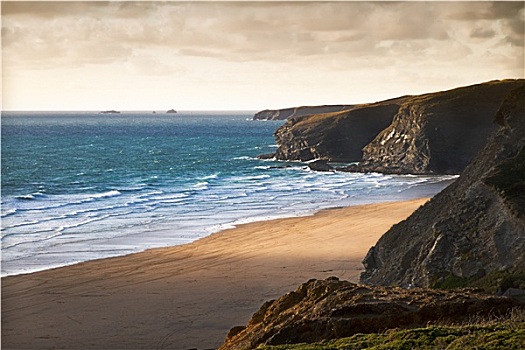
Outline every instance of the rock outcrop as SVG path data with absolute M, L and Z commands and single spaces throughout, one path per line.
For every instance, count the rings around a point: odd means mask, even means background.
M 522 86 L 511 93 L 500 107 L 495 119 L 499 127 L 482 150 L 456 181 L 415 212 L 406 220 L 394 226 L 380 238 L 376 245 L 370 249 L 363 263 L 366 269 L 360 278 L 363 283 L 378 285 L 421 286 L 425 287 L 434 286 L 451 279 L 458 281 L 473 281 L 498 272 L 525 268 L 525 88 Z
M 476 293 L 472 290 L 446 291 L 419 289 L 405 289 L 394 287 L 371 287 L 338 280 L 334 277 L 326 280 L 311 280 L 299 287 L 296 291 L 288 293 L 276 300 L 267 302 L 255 313 L 246 327 L 234 327 L 219 350 L 239 350 L 256 349 L 260 344 L 269 345 L 318 342 L 325 340 L 347 337 L 357 333 L 370 333 L 383 331 L 390 328 L 417 327 L 425 326 L 430 322 L 450 322 L 459 323 L 475 316 L 494 315 L 502 314 L 521 304 L 509 298 L 490 296 Z
M 326 160 L 315 160 L 317 161 L 310 162 L 308 165 L 309 169 L 316 171 L 332 171 L 335 169 L 331 166 L 330 166 Z
M 254 115 L 253 120 L 283 120 L 294 117 L 298 117 L 315 114 L 329 113 L 333 112 L 337 112 L 353 108 L 355 106 L 349 105 L 324 105 L 322 106 L 304 106 L 273 110 L 264 110 L 259 112 Z
M 373 171 L 387 173 L 442 174 L 459 174 L 470 162 L 474 156 L 486 143 L 488 136 L 498 128 L 493 122 L 493 118 L 503 100 L 510 91 L 525 83 L 521 81 L 496 81 L 435 93 L 414 97 L 401 106 L 391 125 L 383 131 L 363 149 L 363 160 L 359 165 L 361 171 Z
M 331 161 L 358 161 L 362 159 L 362 148 L 373 140 L 379 132 L 390 125 L 404 98 L 374 104 L 358 106 L 346 111 L 332 113 L 318 114 L 301 117 L 293 117 L 275 131 L 274 135 L 278 146 L 274 157 L 281 160 L 294 160 L 307 161 L 319 158 Z
M 493 117 L 506 95 L 512 90 L 525 83 L 525 80 L 513 80 L 493 81 L 446 91 L 415 96 L 407 96 L 371 104 L 357 105 L 341 112 L 308 115 L 290 117 L 287 122 L 276 130 L 275 136 L 278 147 L 274 156 L 280 160 L 293 160 L 308 161 L 314 159 L 323 159 L 334 162 L 359 162 L 359 164 L 342 170 L 350 171 L 407 174 L 459 174 L 485 144 L 488 136 L 497 128 L 492 121 Z

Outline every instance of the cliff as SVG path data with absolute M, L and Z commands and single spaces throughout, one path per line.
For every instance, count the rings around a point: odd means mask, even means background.
M 292 117 L 274 133 L 278 147 L 274 156 L 281 160 L 297 160 L 306 161 L 319 158 L 335 162 L 359 162 L 359 164 L 340 170 L 366 172 L 377 172 L 407 174 L 459 174 L 483 146 L 487 138 L 496 128 L 492 119 L 499 106 L 509 92 L 519 86 L 524 84 L 525 80 L 493 81 L 446 91 L 414 96 L 407 96 L 371 104 L 356 105 L 345 111 Z
M 495 118 L 499 128 L 491 137 L 486 145 L 456 181 L 404 221 L 394 226 L 382 236 L 375 246 L 371 248 L 363 262 L 366 270 L 360 278 L 363 283 L 378 285 L 422 286 L 469 285 L 485 280 L 487 289 L 501 289 L 512 286 L 508 283 L 514 274 L 517 287 L 524 288 L 525 282 L 525 87 L 522 86 L 511 93 L 503 103 Z
M 512 299 L 479 294 L 470 290 L 454 291 L 443 291 L 420 289 L 405 289 L 393 287 L 374 287 L 358 285 L 345 281 L 339 281 L 336 277 L 325 280 L 311 280 L 300 286 L 297 290 L 272 301 L 266 302 L 252 317 L 246 327 L 234 327 L 219 350 L 242 350 L 255 349 L 262 345 L 271 345 L 305 343 L 310 343 L 346 337 L 359 333 L 373 333 L 392 328 L 424 327 L 429 323 L 457 323 L 488 315 L 502 315 L 520 304 Z
M 525 82 L 521 81 L 496 81 L 414 97 L 401 106 L 392 124 L 383 131 L 363 149 L 363 159 L 360 165 L 360 170 L 390 173 L 434 174 L 459 174 L 486 143 L 487 138 L 497 127 L 493 122 L 494 115 L 508 93 Z
M 322 106 L 304 106 L 273 110 L 264 110 L 259 112 L 254 115 L 253 120 L 283 120 L 294 117 L 299 117 L 308 115 L 317 114 L 336 112 L 346 110 L 355 107 L 351 105 L 324 105 Z
M 275 154 L 276 158 L 282 160 L 297 160 L 306 161 L 318 158 L 334 161 L 359 161 L 362 157 L 362 148 L 372 140 L 382 130 L 391 124 L 393 116 L 399 108 L 399 102 L 395 100 L 387 102 L 369 105 L 359 106 L 347 111 L 313 115 L 292 118 L 276 130 L 274 134 L 278 147 Z

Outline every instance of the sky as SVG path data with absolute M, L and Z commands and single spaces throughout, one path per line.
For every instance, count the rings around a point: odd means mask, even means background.
M 404 95 L 438 91 L 497 79 L 524 78 L 524 2 L 378 2 L 374 1 L 320 2 L 217 2 L 137 1 L 103 2 L 36 2 L 2 1 L 2 110 L 196 110 L 256 110 L 307 105 L 367 103 Z

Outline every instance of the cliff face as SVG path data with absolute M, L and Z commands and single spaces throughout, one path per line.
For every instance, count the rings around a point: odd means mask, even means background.
M 254 115 L 253 120 L 284 120 L 289 118 L 317 114 L 337 112 L 350 109 L 355 106 L 349 105 L 324 105 L 322 106 L 304 106 L 273 110 L 264 110 L 259 112 Z
M 524 82 L 520 81 L 496 81 L 457 89 L 414 97 L 401 106 L 392 124 L 383 131 L 363 149 L 363 160 L 360 164 L 361 171 L 373 171 L 395 173 L 432 174 L 458 174 L 466 167 L 473 157 L 485 144 L 488 137 L 497 127 L 493 122 L 493 117 L 507 94 Z
M 359 161 L 362 157 L 362 148 L 372 140 L 377 134 L 391 123 L 393 117 L 399 108 L 399 104 L 394 102 L 356 107 L 347 111 L 291 118 L 274 132 L 278 148 L 275 154 L 276 158 L 282 160 L 297 160 L 306 161 L 318 158 L 334 161 Z
M 361 282 L 378 285 L 411 285 L 427 287 L 437 285 L 452 278 L 458 280 L 476 280 L 493 273 L 525 267 L 525 86 L 509 94 L 496 115 L 496 121 L 499 127 L 483 149 L 455 182 L 418 210 L 406 220 L 394 226 L 371 248 L 363 262 L 366 270 L 361 277 Z
M 358 105 L 342 112 L 309 115 L 292 117 L 274 133 L 278 147 L 274 157 L 281 160 L 297 160 L 306 161 L 319 158 L 330 161 L 351 162 L 359 162 L 359 165 L 343 169 L 349 171 L 394 173 L 407 174 L 459 174 L 483 146 L 487 138 L 496 128 L 492 120 L 495 113 L 506 95 L 517 87 L 524 84 L 524 80 L 494 81 L 447 91 L 416 96 L 407 96 L 372 104 Z
M 357 333 L 369 333 L 380 332 L 390 328 L 424 327 L 430 322 L 452 322 L 457 323 L 489 314 L 499 315 L 520 304 L 512 299 L 477 294 L 466 290 L 456 292 L 418 289 L 409 290 L 392 287 L 373 287 L 358 285 L 345 281 L 339 281 L 336 277 L 325 280 L 311 280 L 299 287 L 296 291 L 288 293 L 276 300 L 267 302 L 255 313 L 246 327 L 234 327 L 219 350 L 248 350 L 255 349 L 260 345 L 271 345 L 320 342 L 320 341 L 348 337 Z

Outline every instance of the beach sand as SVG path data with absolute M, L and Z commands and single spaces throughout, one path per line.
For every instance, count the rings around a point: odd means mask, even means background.
M 209 236 L 193 243 L 176 247 L 156 249 L 123 257 L 104 259 L 25 275 L 2 278 L 2 349 L 206 349 L 219 347 L 231 327 L 245 324 L 264 302 L 296 289 L 300 284 L 312 278 L 323 279 L 333 275 L 356 283 L 363 268 L 361 262 L 369 248 L 394 224 L 404 219 L 428 199 L 376 204 L 321 211 L 314 216 L 274 220 L 247 224 Z

